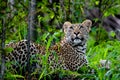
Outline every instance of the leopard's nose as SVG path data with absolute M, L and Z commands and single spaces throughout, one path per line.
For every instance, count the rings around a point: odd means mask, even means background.
M 75 32 L 73 33 L 77 36 L 80 32 Z

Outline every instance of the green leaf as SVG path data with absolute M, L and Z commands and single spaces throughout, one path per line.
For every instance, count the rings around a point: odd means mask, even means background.
M 47 43 L 46 50 L 48 50 L 50 46 L 53 39 L 53 37 L 51 36 L 48 41 Z
M 111 31 L 110 34 L 111 37 L 115 37 L 115 35 L 116 35 L 114 31 Z
M 12 75 L 14 74 L 10 75 L 9 74 L 8 78 L 20 78 L 25 79 L 23 76 L 19 75 Z
M 8 53 L 13 51 L 14 49 L 10 47 L 8 48 L 3 49 Z
M 51 12 L 50 17 L 52 20 L 54 18 L 54 14 L 55 13 Z
M 45 71 L 45 69 L 44 69 L 40 76 L 38 80 L 40 80 L 44 77 Z
M 99 1 L 95 1 L 95 4 L 98 5 L 99 5 Z
M 13 51 L 13 48 L 9 47 L 9 48 L 0 49 L 0 55 L 2 53 L 6 55 L 9 55 L 7 54 Z

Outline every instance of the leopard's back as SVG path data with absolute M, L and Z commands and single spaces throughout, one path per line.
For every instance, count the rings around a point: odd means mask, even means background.
M 27 61 L 28 57 L 27 55 L 28 53 L 28 41 L 26 40 L 22 40 L 22 41 L 11 43 L 7 45 L 6 44 L 6 48 L 12 48 L 12 51 L 5 56 L 6 63 L 9 62 L 7 63 L 11 63 L 12 67 L 17 70 L 19 70 L 21 68 L 25 68 L 27 66 L 28 60 Z M 45 49 L 43 47 L 39 45 L 32 42 L 30 42 L 30 52 L 29 56 L 30 54 L 30 59 L 33 60 L 38 59 L 37 54 L 39 53 L 44 54 L 42 49 Z

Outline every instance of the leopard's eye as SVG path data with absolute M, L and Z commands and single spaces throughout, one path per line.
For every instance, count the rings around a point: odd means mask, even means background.
M 79 29 L 83 28 L 83 26 L 81 25 L 79 25 Z
M 80 27 L 81 28 L 83 28 L 82 24 Z
M 73 26 L 70 26 L 70 29 L 73 29 Z

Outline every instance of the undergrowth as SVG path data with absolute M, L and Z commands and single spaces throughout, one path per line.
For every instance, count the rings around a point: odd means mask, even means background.
M 98 42 L 94 36 L 98 35 L 96 33 L 97 29 L 96 31 L 92 31 L 90 34 L 90 36 L 87 43 L 87 53 L 86 53 L 91 70 L 92 69 L 94 69 L 94 73 L 89 73 L 89 68 L 84 68 L 86 67 L 81 68 L 80 70 L 75 72 L 62 70 L 58 68 L 59 69 L 51 70 L 50 71 L 49 64 L 47 62 L 47 57 L 45 56 L 48 56 L 50 52 L 48 50 L 51 45 L 52 44 L 53 44 L 60 41 L 59 37 L 61 36 L 61 31 L 59 31 L 55 33 L 52 35 L 48 33 L 43 34 L 43 35 L 35 42 L 40 43 L 40 41 L 44 41 L 43 45 L 46 45 L 46 52 L 47 54 L 43 56 L 39 55 L 37 56 L 42 58 L 42 69 L 36 69 L 31 75 L 36 77 L 37 74 L 37 80 L 49 80 L 58 79 L 63 80 L 61 79 L 67 76 L 73 76 L 78 79 L 79 77 L 79 79 L 96 80 L 119 80 L 120 78 L 120 62 L 119 64 L 120 58 L 120 41 L 116 40 L 117 39 L 112 40 L 108 39 L 105 39 L 105 33 L 103 38 L 102 36 L 102 38 L 103 40 L 100 39 Z M 19 73 L 12 74 L 10 74 L 14 72 L 12 69 L 12 71 L 8 70 L 9 71 L 6 71 L 5 79 L 10 79 L 15 80 L 19 78 L 25 79 L 25 77 L 18 74 Z M 100 60 L 107 60 L 111 62 L 110 67 L 110 69 L 106 70 L 104 66 L 103 68 L 100 64 Z M 103 34 L 102 32 L 100 35 L 101 37 Z M 8 67 L 11 64 L 7 64 Z M 103 31 L 104 33 L 104 30 L 100 30 Z M 39 60 L 35 60 L 38 61 L 39 63 Z M 56 42 L 53 42 L 54 41 Z

